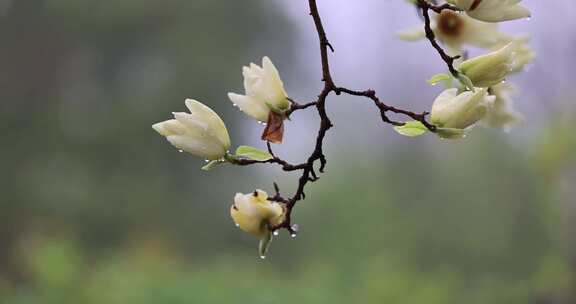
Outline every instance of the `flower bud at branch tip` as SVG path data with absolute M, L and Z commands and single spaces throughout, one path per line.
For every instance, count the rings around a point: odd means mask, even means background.
M 168 120 L 163 122 L 157 123 L 152 126 L 159 134 L 165 137 L 174 146 L 178 149 L 209 160 L 217 160 L 223 158 L 231 146 L 229 134 L 223 121 L 213 110 L 196 100 L 188 99 L 185 103 L 190 113 L 181 112 L 173 113 L 175 119 Z

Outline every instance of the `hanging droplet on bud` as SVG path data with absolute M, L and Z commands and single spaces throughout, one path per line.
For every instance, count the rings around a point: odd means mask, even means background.
M 274 237 L 275 236 L 278 236 L 279 234 L 279 233 L 277 230 L 273 232 Z

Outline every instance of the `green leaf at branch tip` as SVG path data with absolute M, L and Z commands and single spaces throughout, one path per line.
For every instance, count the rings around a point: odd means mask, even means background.
M 437 128 L 435 134 L 439 137 L 443 139 L 461 139 L 465 137 L 466 137 L 465 132 L 463 129 L 449 128 Z
M 206 165 L 201 168 L 201 170 L 205 171 L 209 171 L 213 169 L 219 165 L 225 163 L 225 161 L 223 160 L 213 160 L 209 162 Z
M 461 73 L 459 73 L 458 79 L 464 87 L 473 92 L 475 92 L 475 88 L 473 83 L 471 79 L 467 76 Z
M 272 159 L 273 157 L 271 154 L 265 151 L 249 146 L 239 146 L 236 151 L 236 155 L 234 156 L 246 158 L 253 160 L 260 161 L 266 161 Z
M 400 134 L 406 136 L 411 137 L 415 137 L 420 136 L 426 133 L 429 130 L 419 121 L 410 121 L 408 122 L 407 122 L 403 125 L 394 127 L 395 131 Z
M 446 81 L 450 81 L 452 80 L 452 76 L 449 74 L 445 73 L 441 73 L 433 76 L 428 80 L 427 79 L 427 83 L 433 86 L 434 86 L 441 82 Z

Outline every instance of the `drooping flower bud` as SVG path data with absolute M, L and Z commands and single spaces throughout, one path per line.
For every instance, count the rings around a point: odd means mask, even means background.
M 459 65 L 458 70 L 465 75 L 471 80 L 475 87 L 487 88 L 502 82 L 508 74 L 512 72 L 517 67 L 516 64 L 519 58 L 519 47 L 521 46 L 520 42 L 515 40 L 509 43 L 505 46 L 496 51 L 487 54 L 472 58 L 463 62 Z
M 523 0 L 445 0 L 448 2 L 465 11 L 470 17 L 487 22 L 499 22 L 531 17 L 531 14 L 529 10 L 518 3 Z
M 172 145 L 181 150 L 200 157 L 211 160 L 216 160 L 224 157 L 231 145 L 229 135 L 225 125 L 221 118 L 211 109 L 200 102 L 192 99 L 188 99 L 184 102 L 191 113 L 187 113 L 181 112 L 177 113 L 173 113 L 175 118 L 170 120 L 154 124 L 153 129 L 166 138 Z
M 268 200 L 268 194 L 262 190 L 257 190 L 252 193 L 247 194 L 237 193 L 234 198 L 234 202 L 230 210 L 231 216 L 240 229 L 253 235 L 260 237 L 269 232 L 271 228 L 281 223 L 284 219 L 285 211 L 283 206 L 276 202 L 272 202 Z
M 263 139 L 277 143 L 282 142 L 284 113 L 289 109 L 291 104 L 288 97 L 278 71 L 272 62 L 267 56 L 262 59 L 262 67 L 252 63 L 247 67 L 243 68 L 245 95 L 233 93 L 228 94 L 230 100 L 246 114 L 263 123 L 267 123 L 267 127 L 263 135 Z
M 454 88 L 446 90 L 439 95 L 434 102 L 431 113 L 431 122 L 440 128 L 459 129 L 465 129 L 473 125 L 484 117 L 496 97 L 487 95 L 487 89 L 478 89 L 474 92 L 468 91 L 458 94 L 458 89 Z
M 269 201 L 267 193 L 261 190 L 257 190 L 252 193 L 247 194 L 237 193 L 234 198 L 234 202 L 230 210 L 231 216 L 238 227 L 244 231 L 260 238 L 259 253 L 261 258 L 265 258 L 266 253 L 272 238 L 272 228 L 277 225 L 281 224 L 285 217 L 285 208 L 279 203 Z

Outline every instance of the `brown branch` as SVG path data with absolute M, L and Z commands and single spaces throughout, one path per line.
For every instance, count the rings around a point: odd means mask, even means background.
M 291 103 L 291 105 L 290 109 L 286 112 L 286 116 L 289 117 L 294 112 L 300 110 L 304 110 L 310 107 L 315 106 L 316 106 L 317 102 L 317 101 L 307 103 L 303 104 L 300 104 L 291 99 L 289 99 Z
M 418 121 L 425 125 L 433 133 L 437 128 L 426 120 L 427 112 L 417 113 L 387 105 L 378 98 L 374 90 L 357 91 L 337 86 L 333 80 L 330 69 L 328 51 L 334 52 L 334 48 L 328 40 L 318 8 L 315 0 L 308 0 L 310 12 L 318 35 L 321 60 L 322 80 L 325 85 L 315 101 L 303 104 L 290 100 L 291 108 L 285 113 L 288 118 L 293 112 L 314 107 L 320 117 L 320 123 L 315 142 L 314 149 L 305 163 L 297 164 L 292 164 L 278 157 L 273 151 L 269 142 L 267 144 L 268 151 L 273 158 L 266 161 L 258 161 L 247 159 L 229 159 L 231 163 L 242 166 L 270 163 L 279 165 L 285 171 L 302 171 L 296 191 L 291 198 L 284 198 L 281 194 L 278 185 L 274 182 L 275 195 L 268 200 L 283 203 L 286 209 L 284 222 L 270 229 L 275 230 L 284 228 L 294 235 L 297 231 L 297 226 L 292 224 L 292 211 L 298 201 L 305 199 L 305 188 L 308 183 L 317 181 L 319 177 L 316 171 L 316 165 L 320 173 L 324 173 L 327 162 L 323 149 L 324 141 L 328 131 L 333 125 L 326 111 L 326 102 L 328 97 L 332 92 L 339 96 L 343 93 L 355 96 L 365 97 L 371 100 L 379 110 L 383 122 L 396 126 L 404 125 L 404 123 L 390 119 L 387 114 L 389 112 L 405 116 Z M 439 11 L 453 8 L 444 6 L 434 6 L 424 1 L 426 15 L 428 10 Z M 434 42 L 446 57 L 451 64 L 455 59 L 446 55 L 432 37 Z M 428 26 L 430 22 L 427 16 Z
M 371 99 L 374 103 L 379 109 L 381 113 L 381 118 L 383 122 L 391 124 L 397 126 L 401 126 L 405 123 L 392 120 L 388 117 L 386 113 L 390 112 L 403 115 L 411 118 L 422 123 L 427 128 L 432 132 L 436 132 L 436 127 L 428 122 L 425 117 L 430 113 L 427 112 L 417 113 L 401 109 L 391 106 L 385 104 L 376 96 L 376 92 L 373 90 L 360 91 L 356 91 L 341 87 L 337 88 L 337 92 L 340 92 L 355 96 L 360 96 L 365 97 Z
M 435 33 L 432 29 L 431 24 L 430 10 L 431 10 L 439 14 L 444 10 L 448 10 L 459 11 L 459 9 L 455 7 L 448 4 L 440 5 L 440 6 L 432 4 L 426 0 L 418 0 L 418 5 L 421 9 L 424 20 L 426 37 L 429 41 L 433 47 L 438 53 L 442 59 L 446 64 L 450 72 L 454 77 L 458 79 L 460 74 L 454 66 L 454 61 L 462 57 L 460 55 L 456 56 L 452 56 L 448 55 L 444 49 L 440 45 L 436 39 Z

